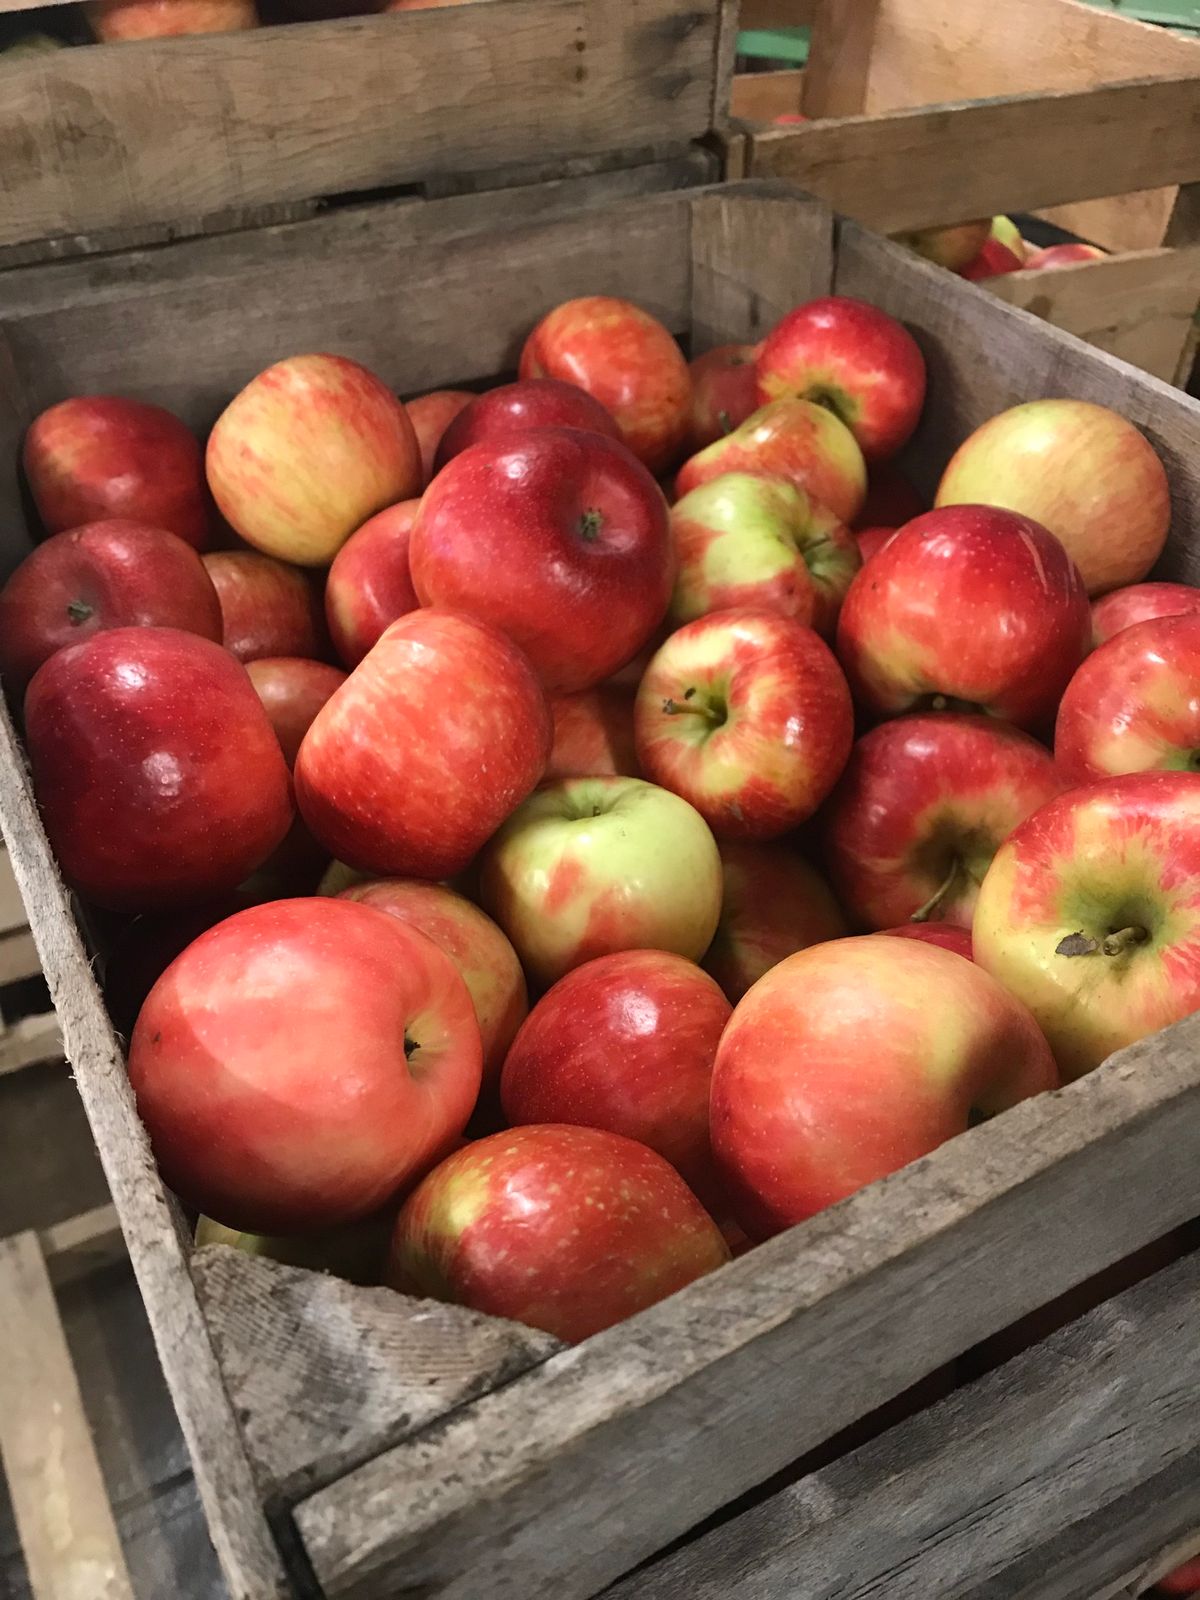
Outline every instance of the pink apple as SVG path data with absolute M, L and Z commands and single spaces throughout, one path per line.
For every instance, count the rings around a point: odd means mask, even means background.
M 991 232 L 991 219 L 977 219 L 946 227 L 932 228 L 898 234 L 893 237 L 930 261 L 957 272 L 976 257 Z
M 279 742 L 289 768 L 293 767 L 302 740 L 317 713 L 346 679 L 346 674 L 336 668 L 314 660 L 298 657 L 262 657 L 247 664 L 247 672 Z
M 898 531 L 858 575 L 845 600 L 839 622 L 836 648 L 857 700 L 871 715 L 889 716 L 920 709 L 982 710 L 1032 730 L 1049 723 L 1063 689 L 1086 652 L 1090 631 L 1090 613 L 1082 578 L 1060 542 L 1029 517 L 981 505 L 954 505 L 925 514 Z
M 751 1236 L 760 1239 L 781 1231 L 937 1148 L 981 1118 L 994 1115 L 1030 1096 L 1058 1086 L 1053 1060 L 1032 1015 L 987 973 L 951 952 L 917 940 L 874 937 L 839 940 L 803 950 L 769 971 L 738 1005 L 718 1047 L 711 1092 L 712 1137 L 718 1170 L 734 1203 L 734 1214 Z
M 1047 750 L 1023 732 L 990 718 L 944 712 L 898 718 L 874 728 L 856 743 L 842 778 L 823 812 L 827 867 L 840 902 L 860 926 L 880 930 L 908 920 L 946 922 L 970 928 L 979 887 L 998 846 L 1025 818 L 1066 786 Z
M 440 443 L 447 429 L 461 411 L 477 398 L 475 394 L 464 390 L 449 389 L 435 391 L 415 397 L 407 402 L 405 408 L 414 431 L 421 454 L 422 487 L 428 484 L 434 474 L 435 457 Z
M 693 359 L 689 365 L 692 383 L 692 394 L 688 435 L 688 450 L 694 453 L 738 427 L 758 406 L 756 373 L 754 364 L 758 349 L 756 345 L 728 344 L 711 349 Z
M 954 952 L 969 960 L 973 959 L 971 931 L 947 922 L 929 922 L 911 923 L 883 930 L 871 937 L 896 937 L 919 940 Z
M 1064 243 L 1032 251 L 1025 260 L 1025 269 L 1031 271 L 1054 269 L 1105 258 L 1106 252 L 1098 247 L 1082 243 Z
M 338 551 L 328 572 L 325 589 L 325 617 L 336 653 L 347 668 L 355 668 L 394 620 L 418 608 L 419 602 L 413 588 L 409 566 L 409 542 L 421 499 L 410 499 L 387 508 L 367 520 Z
M 106 42 L 185 35 L 239 31 L 256 27 L 258 20 L 253 0 L 89 0 L 84 12 L 98 40 Z
M 328 643 L 320 593 L 307 572 L 254 551 L 218 551 L 204 556 L 203 561 L 219 599 L 222 618 L 222 643 L 244 664 L 265 657 L 290 656 L 318 659 L 328 655 Z
M 970 281 L 980 281 L 1021 270 L 1024 264 L 1024 256 L 994 237 L 988 237 L 977 255 L 960 269 L 960 275 Z
M 578 693 L 551 697 L 550 705 L 554 726 L 554 742 L 545 774 L 546 781 L 575 777 L 622 775 L 638 776 L 633 723 L 634 689 L 603 683 Z
M 441 440 L 437 454 L 435 470 L 440 472 L 450 460 L 472 444 L 507 442 L 532 429 L 566 427 L 621 440 L 621 431 L 606 408 L 579 386 L 551 378 L 530 378 L 496 388 L 471 399 L 471 403 L 458 415 Z
M 334 899 L 279 900 L 241 912 L 201 935 L 159 978 L 141 1011 L 128 1054 L 130 1080 L 162 1174 L 186 1201 L 230 1228 L 272 1234 L 327 1228 L 371 1215 L 421 1175 L 461 1134 L 480 1086 L 480 1038 L 469 994 L 449 958 L 421 933 L 373 908 Z
M 1016 224 L 1006 215 L 1002 214 L 992 217 L 989 237 L 1005 247 L 1022 261 L 1026 260 L 1028 253 L 1027 246 Z
M 1090 594 L 1138 581 L 1149 570 L 1163 548 L 1170 519 L 1170 496 L 1165 469 L 1148 440 L 1126 419 L 1101 405 L 1066 399 L 1043 399 L 1012 407 L 983 424 L 955 452 L 938 486 L 936 506 L 976 503 L 1000 506 L 1038 521 L 1062 542 L 1083 575 Z
M 1153 618 L 1200 611 L 1200 589 L 1180 583 L 1157 582 L 1133 585 L 1113 591 L 1092 604 L 1092 637 L 1094 646 L 1102 644 L 1122 629 Z
M 484 624 L 453 613 L 427 609 L 399 618 L 318 714 L 301 746 L 295 769 L 296 803 L 313 834 L 337 860 L 374 874 L 440 879 L 459 873 L 540 779 L 551 749 L 552 727 L 545 695 L 525 657 L 510 641 Z

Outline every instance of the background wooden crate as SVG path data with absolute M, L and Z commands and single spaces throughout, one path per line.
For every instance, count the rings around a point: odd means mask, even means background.
M 217 1248 L 190 1254 L 186 1229 L 155 1174 L 87 953 L 37 819 L 14 734 L 0 720 L 0 815 L 200 1484 L 234 1600 L 292 1594 L 292 1573 L 314 1574 L 328 1600 L 374 1600 L 403 1591 L 438 1600 L 583 1600 L 716 1510 L 1009 1322 L 1200 1212 L 1200 1018 L 1133 1047 L 1064 1092 L 1023 1105 L 575 1351 L 556 1353 L 545 1337 L 460 1311 L 348 1286 Z M 859 229 L 785 188 L 752 184 L 528 221 L 513 213 L 509 196 L 477 197 L 470 209 L 495 219 L 490 232 L 470 231 L 461 201 L 390 207 L 99 262 L 15 271 L 0 334 L 2 535 L 19 555 L 18 439 L 33 413 L 76 389 L 113 389 L 170 405 L 202 429 L 234 389 L 266 362 L 303 348 L 327 348 L 366 360 L 401 393 L 511 371 L 523 335 L 548 305 L 584 291 L 622 294 L 644 303 L 694 348 L 759 338 L 791 304 L 831 289 L 872 299 L 913 327 L 930 363 L 930 401 L 907 465 L 928 486 L 951 450 L 979 422 L 1016 400 L 1055 392 L 1111 403 L 1146 430 L 1169 468 L 1176 510 L 1164 573 L 1198 577 L 1200 405 Z

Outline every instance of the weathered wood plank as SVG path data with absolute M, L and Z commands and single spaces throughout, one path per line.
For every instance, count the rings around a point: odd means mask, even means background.
M 877 47 L 877 30 L 883 0 L 855 0 L 850 5 L 841 0 L 817 0 L 812 25 L 812 35 L 804 85 L 803 112 L 816 119 L 854 116 L 866 109 L 866 95 Z
M 733 116 L 753 122 L 771 123 L 778 115 L 799 113 L 802 106 L 804 70 L 782 70 L 760 73 L 738 75 L 733 81 L 731 103 Z
M 819 8 L 819 0 L 741 0 L 740 27 L 749 30 L 771 30 L 783 27 L 812 26 Z
M 784 205 L 771 198 L 717 191 L 696 197 L 691 208 L 692 285 L 690 322 L 693 348 L 697 353 L 721 342 L 757 343 L 786 312 L 799 303 L 830 292 L 833 272 L 833 223 L 828 209 L 817 202 L 792 198 Z M 745 271 L 748 261 L 756 264 L 753 273 Z
M 58 1288 L 96 1271 L 129 1259 L 115 1207 L 109 1202 L 37 1231 L 52 1283 Z
M 59 1059 L 63 1056 L 62 1035 L 54 1013 L 22 1017 L 8 1026 L 0 1025 L 0 1075 L 22 1070 L 29 1066 Z
M 40 970 L 37 949 L 32 935 L 26 928 L 0 936 L 0 987 L 36 975 Z

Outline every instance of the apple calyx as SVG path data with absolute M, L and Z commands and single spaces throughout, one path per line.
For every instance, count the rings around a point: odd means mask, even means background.
M 68 618 L 73 626 L 80 626 L 94 615 L 94 608 L 83 601 L 76 598 L 68 602 L 66 609 Z
M 1119 956 L 1147 941 L 1150 937 L 1149 930 L 1139 925 L 1130 925 L 1111 932 L 1101 940 L 1095 939 L 1080 931 L 1065 936 L 1056 947 L 1055 954 L 1072 957 L 1101 953 L 1110 957 Z
M 588 508 L 580 516 L 578 526 L 579 534 L 586 543 L 595 543 L 599 538 L 604 526 L 604 516 L 600 510 L 595 508 Z

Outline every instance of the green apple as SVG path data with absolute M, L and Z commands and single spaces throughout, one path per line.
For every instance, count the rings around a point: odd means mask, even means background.
M 1007 215 L 998 215 L 991 218 L 990 236 L 1011 251 L 1022 263 L 1028 254 L 1026 244 L 1016 224 Z

